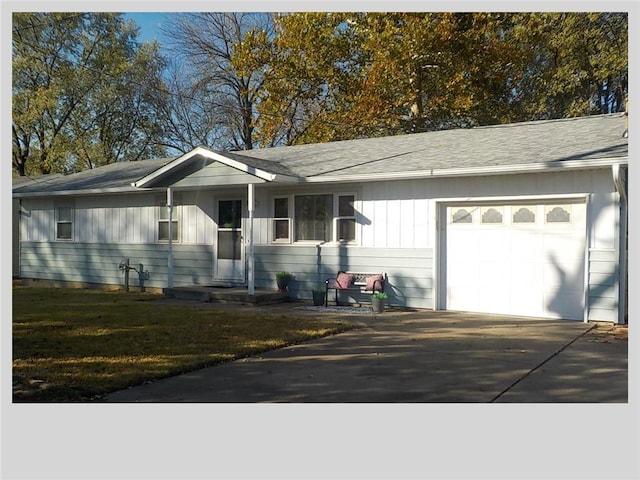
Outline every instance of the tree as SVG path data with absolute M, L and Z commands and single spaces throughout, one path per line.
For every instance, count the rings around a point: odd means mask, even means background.
M 231 150 L 250 149 L 254 148 L 254 138 L 256 107 L 260 100 L 264 78 L 263 65 L 258 56 L 265 51 L 253 47 L 266 45 L 272 29 L 272 18 L 270 14 L 239 13 L 226 12 L 222 13 L 207 12 L 182 14 L 169 21 L 164 31 L 167 37 L 171 39 L 171 48 L 181 58 L 184 68 L 180 74 L 192 78 L 187 82 L 173 82 L 181 90 L 175 93 L 182 97 L 180 108 L 183 113 L 178 115 L 176 110 L 165 112 L 164 121 L 177 129 L 188 126 L 185 122 L 190 114 L 210 117 L 201 124 L 209 126 L 209 132 L 201 131 L 193 137 L 207 142 L 207 146 Z M 183 149 L 190 143 L 183 138 L 177 148 Z
M 161 87 L 160 73 L 164 65 L 156 44 L 139 45 L 136 41 L 137 31 L 134 24 L 125 21 L 117 13 L 13 13 L 13 114 L 12 123 L 13 145 L 13 165 L 18 174 L 64 172 L 76 171 L 122 160 L 131 160 L 163 154 L 165 150 L 158 144 L 158 130 L 153 126 L 151 104 L 156 89 Z
M 525 118 L 554 118 L 620 111 L 624 110 L 624 97 L 628 92 L 628 17 L 626 13 L 574 13 L 545 13 L 520 17 L 522 25 L 520 39 L 531 46 L 531 54 L 521 81 L 517 88 L 517 94 L 523 101 L 523 110 Z
M 358 104 L 362 90 L 362 61 L 354 33 L 346 21 L 351 15 L 347 13 L 305 13 L 279 15 L 276 19 L 276 33 L 269 45 L 269 67 L 265 75 L 264 87 L 266 91 L 258 108 L 260 115 L 258 122 L 262 144 L 269 145 L 330 141 L 366 135 L 370 129 L 359 130 L 357 126 L 369 124 L 350 117 L 354 103 Z
M 271 56 L 264 86 L 266 91 L 259 107 L 259 124 L 264 142 L 293 144 L 482 125 L 618 111 L 627 90 L 627 15 L 619 13 L 598 13 L 404 12 L 364 13 L 348 12 L 328 13 L 306 12 L 283 15 L 277 18 L 275 36 L 266 48 Z

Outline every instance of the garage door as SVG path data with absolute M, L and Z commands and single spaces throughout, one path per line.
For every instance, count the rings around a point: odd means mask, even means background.
M 475 204 L 466 203 L 447 206 L 447 216 L 444 275 L 446 284 L 446 308 L 452 310 L 583 320 L 586 222 L 586 206 L 584 202 L 579 203 L 562 200 L 553 203 Z

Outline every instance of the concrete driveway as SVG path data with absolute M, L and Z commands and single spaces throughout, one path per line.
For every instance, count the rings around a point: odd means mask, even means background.
M 489 315 L 423 311 L 416 312 L 388 311 L 379 315 L 368 314 L 324 313 L 334 315 L 345 315 L 349 320 L 361 323 L 361 328 L 337 335 L 162 380 L 107 395 L 107 402 L 341 402 L 528 402 L 627 402 L 627 341 L 600 335 L 604 327 L 580 322 L 543 320 Z M 297 308 L 289 305 L 259 307 L 266 312 Z M 319 314 L 298 309 L 299 314 Z

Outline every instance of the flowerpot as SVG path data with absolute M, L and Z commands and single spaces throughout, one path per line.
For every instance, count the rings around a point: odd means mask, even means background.
M 385 299 L 377 298 L 373 297 L 372 300 L 372 311 L 375 313 L 381 313 L 384 311 L 385 303 Z
M 320 306 L 324 305 L 325 299 L 325 291 L 312 291 L 313 299 L 313 305 L 316 306 Z
M 289 282 L 290 278 L 286 277 L 276 277 L 277 285 L 277 287 L 279 291 L 283 292 L 287 291 L 287 289 Z

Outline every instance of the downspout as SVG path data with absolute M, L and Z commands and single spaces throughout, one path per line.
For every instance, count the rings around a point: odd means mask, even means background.
M 618 324 L 624 324 L 627 307 L 627 232 L 628 224 L 626 178 L 626 169 L 619 164 L 613 164 L 612 171 L 613 181 L 618 194 L 620 206 L 619 213 L 619 230 L 617 242 L 616 241 L 619 254 L 619 279 L 618 283 L 619 287 L 618 298 Z
M 167 287 L 172 289 L 173 285 L 173 257 L 172 244 L 173 230 L 172 226 L 173 220 L 173 192 L 171 187 L 167 187 L 167 197 L 166 202 L 168 210 L 168 256 L 167 271 L 168 275 L 167 282 Z
M 248 291 L 248 295 L 252 296 L 255 295 L 255 286 L 254 263 L 253 227 L 254 213 L 254 207 L 255 185 L 252 183 L 248 183 L 248 217 L 249 222 L 248 229 L 248 248 L 247 271 Z

